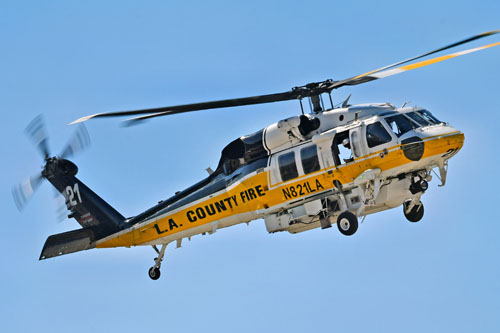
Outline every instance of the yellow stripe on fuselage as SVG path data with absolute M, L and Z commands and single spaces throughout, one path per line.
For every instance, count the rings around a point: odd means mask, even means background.
M 268 181 L 268 171 L 256 174 L 222 191 L 168 213 L 156 220 L 152 219 L 97 242 L 97 248 L 141 245 L 152 241 L 229 217 L 234 215 L 257 211 L 299 199 L 334 188 L 333 179 L 338 180 L 343 184 L 350 183 L 363 172 L 368 169 L 379 168 L 383 172 L 412 162 L 405 157 L 402 149 L 398 149 L 400 144 L 387 149 L 389 153 L 383 157 L 379 155 L 380 152 L 370 154 L 358 159 L 349 165 L 324 169 L 314 174 L 306 175 L 285 183 L 275 184 L 270 189 Z M 424 139 L 425 147 L 423 158 L 442 154 L 451 149 L 459 149 L 463 146 L 464 136 L 460 131 Z

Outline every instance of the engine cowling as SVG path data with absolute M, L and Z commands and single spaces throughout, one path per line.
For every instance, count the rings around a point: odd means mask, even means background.
M 263 134 L 264 138 L 263 144 L 266 150 L 270 153 L 282 150 L 290 147 L 300 142 L 310 138 L 320 126 L 320 120 L 312 115 L 302 115 L 285 119 L 266 127 Z

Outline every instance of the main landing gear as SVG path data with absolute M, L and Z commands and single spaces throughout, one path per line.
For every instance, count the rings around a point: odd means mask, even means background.
M 163 244 L 160 251 L 156 246 L 157 245 L 153 245 L 153 249 L 157 252 L 158 256 L 154 259 L 155 265 L 150 268 L 148 272 L 149 277 L 153 280 L 155 280 L 159 279 L 161 274 L 160 269 L 167 245 L 168 244 Z
M 358 227 L 358 220 L 356 216 L 352 213 L 348 211 L 345 211 L 339 215 L 337 219 L 337 226 L 339 230 L 343 235 L 347 235 L 348 236 L 352 235 L 357 231 Z
M 403 210 L 404 214 L 408 221 L 412 222 L 416 222 L 420 221 L 423 217 L 424 213 L 424 206 L 422 202 L 420 201 L 414 203 L 412 199 L 403 203 Z
M 337 218 L 337 226 L 339 231 L 344 235 L 348 236 L 352 235 L 357 231 L 358 227 L 358 220 L 356 216 L 352 213 L 346 210 L 340 214 Z M 336 188 L 338 189 L 341 202 L 341 207 L 347 207 L 347 201 L 345 197 L 343 192 L 342 185 L 339 180 L 334 180 L 333 182 Z

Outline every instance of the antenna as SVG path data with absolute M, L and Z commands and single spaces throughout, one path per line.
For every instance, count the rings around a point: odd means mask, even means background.
M 342 104 L 342 108 L 345 108 L 351 105 L 348 104 L 350 98 L 352 95 L 353 94 L 349 94 L 349 95 L 346 99 Z

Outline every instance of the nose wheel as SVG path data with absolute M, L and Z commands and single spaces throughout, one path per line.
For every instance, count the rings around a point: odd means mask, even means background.
M 163 244 L 161 250 L 157 250 L 159 249 L 154 245 L 153 244 L 153 249 L 157 252 L 158 256 L 154 259 L 155 265 L 150 268 L 148 272 L 149 277 L 153 280 L 157 280 L 159 279 L 161 274 L 160 269 L 167 245 L 168 244 Z
M 423 217 L 424 213 L 424 205 L 419 201 L 418 203 L 414 203 L 411 201 L 405 201 L 403 205 L 403 211 L 405 216 L 408 221 L 412 222 L 416 222 L 420 221 Z

